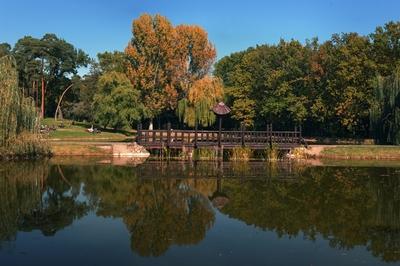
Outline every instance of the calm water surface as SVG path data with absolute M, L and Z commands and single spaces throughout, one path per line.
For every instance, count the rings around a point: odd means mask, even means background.
M 52 161 L 33 163 L 4 163 L 0 165 L 0 265 L 227 265 L 400 265 L 400 168 L 392 167 L 306 166 L 286 163 L 278 164 L 257 163 L 239 164 L 145 162 L 136 166 L 103 165 L 95 163 L 69 163 Z

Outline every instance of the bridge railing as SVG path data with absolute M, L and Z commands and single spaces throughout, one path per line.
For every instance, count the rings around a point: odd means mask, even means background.
M 148 130 L 138 129 L 137 134 L 137 142 L 142 145 L 154 147 L 168 147 L 191 146 L 195 147 L 208 146 L 222 145 L 226 147 L 233 146 L 265 146 L 269 144 L 288 145 L 299 145 L 301 142 L 301 131 L 247 131 L 243 130 L 239 131 L 225 131 L 195 130 Z

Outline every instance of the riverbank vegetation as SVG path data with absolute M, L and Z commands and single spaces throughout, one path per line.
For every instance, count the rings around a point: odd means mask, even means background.
M 378 26 L 374 32 L 365 36 L 355 33 L 334 34 L 330 39 L 321 42 L 316 38 L 303 42 L 296 40 L 281 40 L 277 43 L 259 45 L 229 55 L 216 62 L 216 50 L 204 29 L 196 25 L 173 25 L 165 16 L 144 14 L 132 22 L 132 39 L 127 41 L 126 50 L 100 53 L 96 59 L 90 59 L 86 53 L 53 34 L 45 34 L 42 38 L 24 37 L 17 41 L 14 47 L 4 43 L 0 45 L 0 57 L 11 54 L 16 60 L 18 84 L 26 98 L 34 99 L 33 104 L 40 112 L 41 116 L 69 119 L 116 130 L 132 130 L 140 121 L 147 127 L 166 128 L 167 122 L 171 122 L 173 128 L 199 127 L 206 128 L 214 127 L 215 117 L 210 108 L 222 99 L 232 110 L 232 116 L 224 120 L 223 128 L 239 128 L 241 124 L 256 130 L 264 130 L 267 124 L 273 123 L 275 129 L 291 129 L 296 125 L 301 125 L 305 135 L 324 137 L 359 138 L 373 137 L 381 144 L 396 144 L 400 143 L 399 94 L 400 46 L 398 39 L 400 32 L 400 22 L 389 22 L 382 26 Z M 89 71 L 83 76 L 78 75 L 78 69 L 87 66 Z

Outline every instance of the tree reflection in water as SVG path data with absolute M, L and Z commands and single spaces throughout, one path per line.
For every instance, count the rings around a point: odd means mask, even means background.
M 385 261 L 400 261 L 400 175 L 396 169 L 373 168 L 346 168 L 324 167 L 312 167 L 306 169 L 296 180 L 284 181 L 277 179 L 246 182 L 238 182 L 234 180 L 225 180 L 223 186 L 223 192 L 229 196 L 230 202 L 221 209 L 223 213 L 252 225 L 256 225 L 264 230 L 274 231 L 280 236 L 297 236 L 302 232 L 309 240 L 315 240 L 318 234 L 329 240 L 331 247 L 350 249 L 358 245 L 366 246 L 374 256 L 380 257 Z
M 181 245 L 196 244 L 204 238 L 207 230 L 211 228 L 214 222 L 214 213 L 206 197 L 194 188 L 202 184 L 209 185 L 200 181 L 194 187 L 192 179 L 143 179 L 138 177 L 128 168 L 118 168 L 110 167 L 105 171 L 103 169 L 95 174 L 96 178 L 85 180 L 85 191 L 87 196 L 96 202 L 98 215 L 109 217 L 122 217 L 131 235 L 131 244 L 132 250 L 143 256 L 159 256 L 166 252 L 171 245 Z
M 79 219 L 86 214 L 88 207 L 85 203 L 76 200 L 79 193 L 79 181 L 74 185 L 60 181 L 58 176 L 48 174 L 48 165 L 45 161 L 40 163 L 26 162 L 24 163 L 8 163 L 2 165 L 0 175 L 0 203 L 1 207 L 0 220 L 0 239 L 7 240 L 13 239 L 18 231 L 25 231 L 40 230 L 44 235 L 49 236 L 53 235 L 58 231 L 72 224 L 75 219 Z
M 42 163 L 9 163 L 0 165 L 0 240 L 14 240 L 18 231 L 41 230 L 43 234 L 49 236 L 66 227 L 89 212 L 95 212 L 97 216 L 122 219 L 130 234 L 132 250 L 142 256 L 161 256 L 173 245 L 185 245 L 196 244 L 206 237 L 206 233 L 215 224 L 215 211 L 243 221 L 247 224 L 256 226 L 264 230 L 273 231 L 279 236 L 297 236 L 303 234 L 312 242 L 320 236 L 328 240 L 332 248 L 351 249 L 357 246 L 365 246 L 375 256 L 385 261 L 400 262 L 400 174 L 396 168 L 328 167 L 308 167 L 285 164 L 250 163 L 246 164 L 225 164 L 203 163 L 198 164 L 149 162 L 136 167 L 53 165 Z

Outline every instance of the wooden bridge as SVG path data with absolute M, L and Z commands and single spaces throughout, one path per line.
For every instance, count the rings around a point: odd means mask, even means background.
M 274 131 L 270 130 L 264 131 L 249 131 L 245 130 L 231 131 L 226 131 L 218 130 L 214 131 L 206 130 L 177 130 L 173 129 L 165 130 L 144 130 L 139 127 L 137 133 L 137 143 L 143 146 L 147 149 L 160 149 L 164 148 L 177 149 L 211 147 L 219 147 L 223 149 L 231 149 L 237 147 L 248 147 L 252 149 L 264 149 L 270 145 L 273 145 L 282 150 L 288 150 L 302 145 L 303 141 L 301 131 L 296 129 L 293 131 Z

